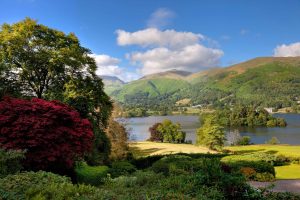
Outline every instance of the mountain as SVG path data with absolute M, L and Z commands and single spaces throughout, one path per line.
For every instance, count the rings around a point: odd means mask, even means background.
M 184 99 L 192 105 L 204 104 L 223 105 L 239 103 L 249 104 L 253 104 L 270 107 L 281 107 L 290 106 L 300 99 L 300 57 L 261 57 L 223 68 L 216 68 L 192 74 L 188 72 L 174 70 L 150 75 L 124 85 L 111 93 L 112 97 L 126 106 L 131 107 L 140 107 L 148 109 L 159 109 L 163 107 L 174 107 L 176 103 Z
M 178 70 L 174 70 L 176 69 L 168 71 L 152 74 L 148 75 L 141 78 L 141 80 L 150 79 L 162 78 L 175 79 L 183 79 L 192 74 L 191 72 L 184 71 Z
M 101 75 L 100 77 L 102 80 L 104 84 L 104 88 L 106 93 L 109 94 L 110 94 L 114 91 L 122 88 L 122 86 L 126 83 L 117 77 L 113 76 Z

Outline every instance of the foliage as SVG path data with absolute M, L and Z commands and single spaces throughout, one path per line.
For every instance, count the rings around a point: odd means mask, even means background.
M 271 115 L 264 109 L 253 106 L 248 106 L 236 105 L 238 106 L 234 106 L 232 109 L 226 108 L 221 109 L 223 110 L 218 110 L 212 114 L 207 114 L 202 115 L 202 118 L 208 117 L 205 115 L 213 115 L 220 124 L 224 126 L 230 127 L 251 126 L 249 127 L 260 126 L 279 126 L 283 127 L 286 126 L 286 121 L 282 118 L 278 118 L 274 117 Z
M 25 195 L 26 191 L 30 189 L 30 188 L 39 187 L 45 187 L 50 184 L 62 184 L 69 183 L 71 182 L 69 178 L 61 176 L 52 173 L 40 171 L 38 172 L 26 172 L 18 174 L 13 175 L 9 175 L 4 178 L 0 179 L 0 197 L 6 199 L 25 199 L 24 195 Z
M 110 141 L 111 145 L 110 159 L 113 160 L 118 160 L 125 159 L 128 155 L 129 152 L 127 140 L 128 140 L 128 133 L 124 125 L 118 122 L 111 118 L 109 121 L 108 127 L 106 131 L 106 133 Z
M 157 132 L 161 132 L 160 133 L 162 136 L 163 142 L 179 143 L 183 143 L 185 140 L 186 133 L 181 130 L 181 125 L 178 123 L 175 124 L 171 121 L 167 119 L 165 119 L 161 124 L 157 126 Z
M 219 125 L 214 116 L 207 116 L 204 120 L 202 127 L 197 130 L 197 144 L 203 145 L 206 146 L 211 149 L 216 150 L 220 150 L 224 145 L 225 136 L 224 133 L 224 129 L 223 127 Z
M 189 163 L 189 166 L 191 166 L 199 161 L 200 163 L 198 170 L 191 172 L 182 174 L 180 173 L 168 173 L 166 177 L 160 173 L 156 173 L 149 171 L 138 171 L 127 178 L 123 176 L 111 180 L 101 187 L 107 191 L 111 191 L 109 199 L 165 199 L 169 198 L 174 199 L 239 199 L 247 197 L 251 195 L 260 195 L 249 187 L 242 176 L 237 174 L 226 174 L 221 168 L 220 161 L 217 159 L 198 159 L 194 160 L 190 157 L 186 156 L 175 156 L 173 155 L 162 158 L 161 161 L 170 169 L 174 169 L 174 166 L 179 167 L 176 169 L 185 169 L 182 167 Z M 179 161 L 183 161 L 180 164 Z
M 22 169 L 21 161 L 23 160 L 25 156 L 24 155 L 25 152 L 16 150 L 8 150 L 0 149 L 0 178 L 4 177 L 9 174 L 14 174 L 18 172 Z
M 135 170 L 136 172 L 136 167 L 129 162 L 127 161 L 115 161 L 117 162 L 113 162 L 111 168 L 109 169 L 109 173 L 110 173 L 112 177 L 116 177 L 124 175 L 128 175 L 134 172 Z
M 40 99 L 25 100 L 9 98 L 5 98 L 0 104 L 0 147 L 8 149 L 17 149 L 26 150 L 24 165 L 25 169 L 37 170 L 44 169 L 58 171 L 58 172 L 72 167 L 75 160 L 83 155 L 91 149 L 93 138 L 93 134 L 91 126 L 88 120 L 81 118 L 78 112 L 64 104 L 57 101 L 47 101 Z
M 247 161 L 242 160 L 238 161 L 224 162 L 227 164 L 231 167 L 233 171 L 238 172 L 242 171 L 241 170 L 241 168 L 248 167 L 253 169 L 258 173 L 262 173 L 266 172 L 272 174 L 274 177 L 275 175 L 275 170 L 274 166 L 269 163 L 268 163 L 264 161 Z
M 82 185 L 73 185 L 69 178 L 46 172 L 40 171 L 35 173 L 33 172 L 27 172 L 14 175 L 10 175 L 0 180 L 0 198 L 9 200 L 16 199 L 22 200 L 29 199 L 45 199 L 66 200 L 64 199 L 85 200 L 91 199 L 95 200 L 98 199 L 102 199 L 102 193 L 96 188 L 90 186 Z
M 59 100 L 75 108 L 80 114 L 82 118 L 88 118 L 93 125 L 94 141 L 92 151 L 88 158 L 89 163 L 96 164 L 102 163 L 108 159 L 110 148 L 109 141 L 104 131 L 111 112 L 112 106 L 110 99 L 104 92 L 102 80 L 95 73 L 97 68 L 95 61 L 90 55 L 92 51 L 81 46 L 79 40 L 73 33 L 67 34 L 40 24 L 29 18 L 14 24 L 3 24 L 0 31 L 0 98 L 6 94 L 14 96 L 29 97 L 36 97 L 51 100 Z
M 81 162 L 77 164 L 75 170 L 77 178 L 78 183 L 81 183 L 88 184 L 96 186 L 102 184 L 107 175 L 109 170 L 110 169 L 106 166 L 88 166 L 85 162 Z
M 149 128 L 150 136 L 149 140 L 152 141 L 159 142 L 163 142 L 163 136 L 161 132 L 157 130 L 159 129 L 157 128 L 162 124 L 160 123 L 155 123 L 154 125 Z
M 276 137 L 272 137 L 269 141 L 265 142 L 268 144 L 275 145 L 280 143 L 280 142 Z
M 250 145 L 251 138 L 248 136 L 245 136 L 241 137 L 239 141 L 238 140 L 238 145 Z
M 254 169 L 250 167 L 242 167 L 240 170 L 240 172 L 248 179 L 246 180 L 251 180 L 251 179 L 253 180 L 256 174 L 256 173 L 255 169 Z
M 3 71 L 6 77 L 1 77 L 13 80 L 12 84 L 16 84 L 21 86 L 19 89 L 22 94 L 31 96 L 34 95 L 40 98 L 49 94 L 53 91 L 62 90 L 66 81 L 68 81 L 68 73 L 75 77 L 77 73 L 81 73 L 85 66 L 92 70 L 96 69 L 93 59 L 88 56 L 90 52 L 88 49 L 81 47 L 78 38 L 72 33 L 67 35 L 57 30 L 51 29 L 46 26 L 39 24 L 35 21 L 27 17 L 25 20 L 11 25 L 7 24 L 2 25 L 0 33 L 0 64 L 4 67 Z
M 264 173 L 256 173 L 254 179 L 254 180 L 264 182 L 268 182 L 273 181 L 275 180 L 275 176 L 273 174 L 266 172 L 262 172 Z

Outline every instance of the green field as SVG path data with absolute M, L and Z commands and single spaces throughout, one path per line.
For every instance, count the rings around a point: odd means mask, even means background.
M 254 145 L 242 146 L 238 146 L 226 147 L 225 149 L 229 150 L 236 154 L 241 154 L 250 153 L 261 152 L 270 153 L 278 155 L 281 155 L 292 158 L 299 158 L 300 156 L 300 146 L 284 145 L 267 145 L 264 144 L 260 145 Z
M 300 165 L 298 164 L 292 164 L 288 165 L 275 167 L 276 173 L 276 179 L 300 179 Z
M 232 153 L 232 154 L 223 158 L 222 161 L 239 160 L 246 160 L 259 161 L 260 157 L 254 157 L 251 155 L 255 154 L 259 155 L 259 153 L 267 153 L 275 155 L 282 155 L 286 157 L 294 159 L 296 158 L 300 158 L 300 146 L 284 145 L 261 145 L 236 146 L 228 147 L 224 148 Z M 156 155 L 178 153 L 217 153 L 213 151 L 209 151 L 206 147 L 197 146 L 190 144 L 176 144 L 166 143 L 144 142 L 135 142 L 130 144 L 130 149 L 135 157 L 140 157 L 152 155 Z M 275 166 L 277 180 L 278 179 L 300 179 L 300 164 L 290 164 L 282 166 Z

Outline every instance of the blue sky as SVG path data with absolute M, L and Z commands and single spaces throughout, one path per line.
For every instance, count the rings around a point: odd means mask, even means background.
M 74 32 L 80 40 L 83 46 L 91 49 L 99 67 L 98 74 L 104 74 L 115 75 L 127 81 L 149 74 L 172 69 L 185 70 L 194 72 L 217 66 L 226 66 L 260 56 L 300 56 L 300 0 L 294 0 L 208 0 L 204 1 L 200 0 L 111 0 L 104 1 L 84 0 L 0 0 L 0 23 L 13 23 L 28 17 L 38 20 L 38 22 L 63 31 L 67 33 Z

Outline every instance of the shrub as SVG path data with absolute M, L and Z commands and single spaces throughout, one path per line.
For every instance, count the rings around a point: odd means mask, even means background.
M 70 179 L 66 177 L 61 176 L 51 173 L 40 171 L 38 172 L 26 172 L 13 175 L 9 175 L 2 179 L 0 179 L 0 197 L 4 199 L 24 199 L 24 196 L 27 190 L 34 187 L 39 187 L 41 188 L 45 187 L 50 184 L 58 184 L 71 183 Z
M 48 101 L 40 99 L 25 100 L 21 99 L 5 98 L 0 103 L 0 147 L 10 149 L 17 149 L 26 150 L 24 165 L 26 169 L 37 170 L 41 169 L 46 170 L 60 171 L 72 167 L 75 159 L 83 156 L 84 153 L 90 150 L 93 140 L 93 134 L 90 122 L 85 119 L 81 119 L 79 113 L 73 109 L 57 101 Z
M 112 167 L 109 169 L 109 173 L 110 173 L 112 177 L 117 177 L 123 175 L 127 175 L 133 173 L 135 170 L 136 172 L 136 167 L 129 162 L 127 161 L 117 161 L 112 163 Z
M 73 185 L 69 178 L 61 176 L 51 173 L 40 171 L 38 172 L 27 172 L 14 175 L 10 175 L 0 180 L 0 199 L 16 199 L 20 200 L 31 199 L 53 199 L 58 200 L 73 199 L 77 200 L 90 199 L 102 199 L 103 194 L 96 188 L 90 186 L 80 185 Z
M 269 141 L 265 142 L 268 144 L 275 145 L 280 143 L 280 141 L 276 138 L 278 137 L 272 137 Z
M 275 179 L 274 175 L 270 173 L 266 172 L 262 173 L 256 173 L 254 179 L 254 180 L 264 182 L 274 181 Z
M 0 178 L 1 178 L 9 174 L 14 174 L 18 172 L 22 169 L 21 160 L 25 159 L 24 158 L 24 153 L 23 151 L 9 150 L 0 149 Z
M 249 145 L 251 140 L 252 139 L 248 136 L 244 136 L 241 138 L 240 139 L 238 142 L 238 145 Z
M 83 163 L 79 163 L 76 167 L 75 170 L 77 177 L 77 181 L 80 183 L 88 184 L 96 186 L 102 183 L 106 177 L 108 173 L 109 168 L 106 166 L 88 166 L 86 163 L 82 162 Z
M 235 161 L 227 162 L 227 164 L 234 170 L 232 171 L 240 172 L 241 168 L 244 167 L 248 167 L 253 169 L 258 173 L 262 173 L 267 172 L 275 176 L 275 170 L 273 165 L 264 161 L 244 161 L 240 160 L 242 161 Z
M 241 173 L 248 179 L 253 179 L 255 177 L 256 173 L 256 172 L 253 168 L 249 167 L 242 167 L 240 170 Z

